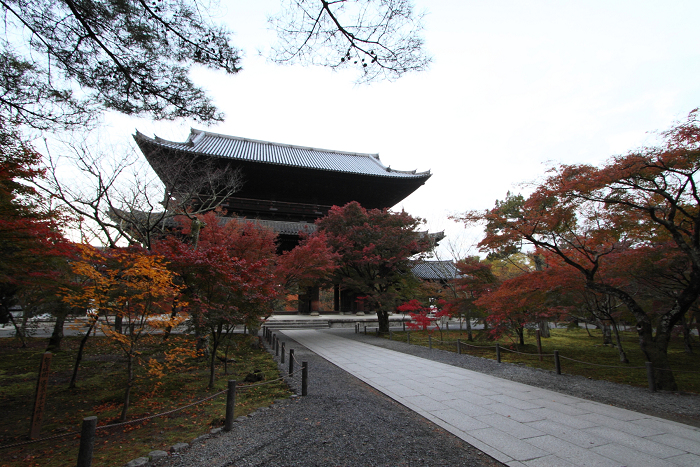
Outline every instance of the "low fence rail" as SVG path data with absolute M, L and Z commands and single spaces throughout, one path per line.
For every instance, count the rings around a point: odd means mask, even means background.
M 83 418 L 81 430 L 0 446 L 0 451 L 7 449 L 79 435 L 80 440 L 77 463 L 77 467 L 91 467 L 97 432 L 140 423 L 156 418 L 170 415 L 214 399 L 226 393 L 225 420 L 223 430 L 227 432 L 232 430 L 233 426 L 236 396 L 239 392 L 285 380 L 285 375 L 281 377 L 257 383 L 241 384 L 234 380 L 229 380 L 226 389 L 189 404 L 164 412 L 132 420 L 107 425 L 97 426 L 98 418 L 93 416 Z M 308 391 L 308 365 L 306 361 L 299 362 L 294 356 L 294 349 L 289 348 L 289 370 L 286 376 L 291 378 L 301 372 L 301 396 L 306 396 Z M 270 329 L 263 328 L 265 337 L 276 357 L 280 356 L 279 340 L 272 333 Z M 285 343 L 282 343 L 282 352 L 280 364 L 285 364 L 284 349 Z M 294 362 L 299 366 L 299 370 L 294 371 Z

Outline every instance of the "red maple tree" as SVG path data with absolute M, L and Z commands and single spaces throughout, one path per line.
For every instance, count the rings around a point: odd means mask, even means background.
M 672 390 L 677 388 L 667 357 L 667 348 L 674 326 L 682 320 L 700 294 L 700 198 L 697 185 L 697 175 L 700 168 L 700 123 L 694 110 L 686 121 L 663 133 L 664 143 L 657 147 L 647 147 L 613 158 L 600 168 L 587 165 L 561 165 L 552 169 L 547 177 L 527 199 L 511 196 L 488 211 L 467 213 L 462 219 L 468 222 L 485 222 L 487 235 L 480 245 L 487 251 L 503 251 L 523 241 L 555 255 L 580 274 L 589 290 L 613 296 L 626 306 L 635 319 L 641 349 L 655 368 L 655 381 L 658 388 Z M 602 273 L 608 263 L 613 263 L 620 253 L 669 244 L 685 261 L 685 268 L 673 291 L 673 299 L 661 310 L 648 306 L 642 298 L 617 282 L 615 275 Z
M 209 387 L 214 385 L 217 351 L 222 342 L 235 327 L 246 325 L 250 328 L 258 328 L 261 318 L 271 313 L 274 300 L 280 297 L 279 280 L 275 270 L 276 250 L 274 233 L 252 222 L 220 218 L 214 211 L 198 217 L 203 226 L 195 245 L 190 236 L 190 219 L 182 219 L 182 238 L 173 235 L 155 245 L 154 250 L 169 259 L 169 266 L 179 277 L 184 288 L 178 310 L 188 314 L 192 328 L 201 339 L 200 344 L 206 346 L 207 338 L 210 364 Z
M 340 257 L 340 265 L 338 271 L 341 286 L 358 294 L 376 311 L 380 332 L 386 333 L 389 329 L 388 313 L 394 309 L 404 277 L 409 274 L 413 260 L 428 248 L 428 237 L 415 231 L 422 221 L 404 212 L 395 213 L 384 209 L 366 209 L 356 202 L 352 202 L 342 207 L 333 206 L 327 216 L 317 221 L 319 232 L 325 235 L 330 246 Z
M 19 304 L 22 308 L 25 321 L 31 314 L 56 311 L 61 302 L 56 298 L 57 288 L 67 267 L 66 260 L 77 252 L 74 247 L 63 235 L 61 229 L 68 221 L 68 217 L 52 206 L 49 200 L 41 196 L 34 187 L 34 182 L 44 176 L 45 172 L 41 165 L 41 157 L 30 145 L 23 141 L 18 132 L 0 119 L 0 323 L 11 321 L 15 326 L 18 336 L 23 340 L 23 329 L 15 320 L 9 309 Z

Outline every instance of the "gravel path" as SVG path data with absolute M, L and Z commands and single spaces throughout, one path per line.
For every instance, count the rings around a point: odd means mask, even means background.
M 309 379 L 308 396 L 281 401 L 237 421 L 232 432 L 202 437 L 191 444 L 190 448 L 152 464 L 159 466 L 448 466 L 475 466 L 494 467 L 503 465 L 306 349 L 285 337 L 287 349 L 294 348 L 297 361 L 309 361 Z M 507 364 L 499 364 L 492 360 L 424 348 L 355 333 L 351 328 L 325 331 L 370 344 L 532 385 L 693 425 L 700 426 L 700 396 L 670 393 L 651 393 L 647 390 L 610 383 Z M 300 377 L 296 376 L 288 381 L 294 392 L 301 393 Z

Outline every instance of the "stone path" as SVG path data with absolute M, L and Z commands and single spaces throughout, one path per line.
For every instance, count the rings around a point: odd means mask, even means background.
M 496 459 L 512 467 L 559 467 L 582 466 L 641 467 L 700 466 L 700 429 L 642 414 L 514 382 L 343 338 L 332 333 L 309 330 L 283 330 L 284 334 L 351 374 Z

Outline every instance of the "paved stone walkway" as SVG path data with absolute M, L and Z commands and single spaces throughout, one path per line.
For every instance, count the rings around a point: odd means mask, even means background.
M 700 466 L 700 429 L 635 412 L 593 402 L 358 342 L 329 333 L 310 330 L 283 330 L 285 334 L 302 345 L 496 459 L 512 467 L 628 466 L 639 467 Z

